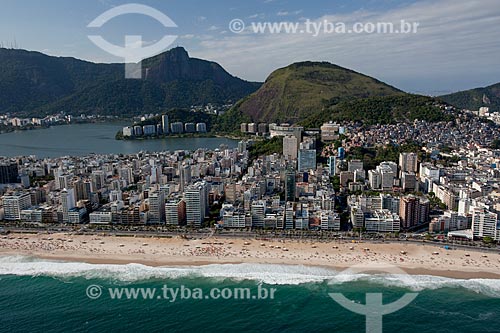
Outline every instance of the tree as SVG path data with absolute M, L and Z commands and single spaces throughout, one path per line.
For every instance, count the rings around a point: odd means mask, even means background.
M 482 241 L 484 242 L 482 243 L 489 244 L 493 244 L 494 242 L 493 238 L 488 236 L 484 236 L 486 237 L 483 237 Z
M 336 175 L 332 177 L 331 178 L 331 182 L 333 187 L 336 192 L 340 191 L 340 177 Z

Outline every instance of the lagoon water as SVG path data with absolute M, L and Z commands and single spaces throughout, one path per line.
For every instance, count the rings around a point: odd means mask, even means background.
M 115 139 L 116 132 L 127 124 L 119 123 L 97 123 L 93 124 L 77 124 L 57 126 L 45 129 L 22 131 L 0 134 L 0 156 L 20 156 L 35 155 L 39 157 L 80 156 L 93 153 L 100 154 L 120 153 L 127 154 L 136 153 L 140 151 L 172 151 L 180 149 L 193 150 L 200 148 L 216 149 L 222 144 L 232 148 L 237 146 L 237 141 L 224 138 L 169 138 L 154 140 L 120 141 Z

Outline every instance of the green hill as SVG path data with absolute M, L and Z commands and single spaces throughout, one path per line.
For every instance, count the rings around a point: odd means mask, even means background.
M 142 61 L 143 80 L 124 79 L 124 64 L 97 64 L 72 58 L 48 56 L 38 52 L 9 49 L 0 49 L 0 112 L 6 112 L 30 115 L 41 115 L 64 111 L 69 114 L 134 115 L 146 112 L 154 112 L 160 109 L 179 108 L 188 108 L 192 105 L 200 105 L 209 103 L 220 104 L 235 102 L 258 89 L 259 83 L 245 81 L 231 75 L 216 63 L 190 57 L 183 48 L 178 47 Z
M 340 101 L 377 96 L 386 96 L 403 95 L 404 92 L 368 76 L 325 62 L 301 62 L 274 71 L 265 82 L 260 89 L 240 102 L 237 111 L 249 117 L 252 121 L 261 122 L 288 122 L 295 123 L 305 119 L 313 114 L 322 110 L 332 104 Z
M 368 124 L 380 123 L 384 124 L 418 119 L 430 121 L 450 120 L 451 116 L 442 112 L 439 106 L 440 101 L 429 97 L 408 94 L 373 78 L 326 62 L 301 62 L 277 70 L 271 74 L 259 90 L 241 100 L 217 122 L 221 131 L 233 132 L 238 131 L 240 122 L 270 122 L 299 124 L 309 127 L 319 127 L 323 123 L 329 121 L 359 121 Z
M 498 83 L 487 87 L 468 90 L 442 96 L 439 97 L 444 101 L 459 108 L 467 109 L 472 110 L 477 110 L 481 107 L 489 107 L 491 111 L 500 111 L 500 83 Z

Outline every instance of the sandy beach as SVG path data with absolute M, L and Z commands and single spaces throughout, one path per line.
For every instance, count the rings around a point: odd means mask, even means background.
M 211 264 L 238 263 L 280 264 L 322 266 L 340 270 L 356 265 L 387 264 L 396 266 L 410 274 L 431 275 L 465 279 L 476 278 L 500 278 L 500 253 L 486 253 L 470 250 L 448 250 L 437 246 L 407 242 L 385 243 L 319 242 L 288 240 L 270 240 L 211 238 L 190 240 L 179 237 L 172 238 L 75 235 L 60 233 L 58 234 L 12 234 L 0 237 L 0 256 L 25 255 L 48 259 L 104 264 L 117 264 L 138 263 L 150 266 L 187 266 Z

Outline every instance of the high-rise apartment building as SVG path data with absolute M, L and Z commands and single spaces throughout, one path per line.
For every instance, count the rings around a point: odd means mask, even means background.
M 407 229 L 414 226 L 418 225 L 420 222 L 420 201 L 418 197 L 412 196 L 408 196 L 400 199 L 400 210 L 401 224 L 404 229 Z
M 165 196 L 163 191 L 153 191 L 149 193 L 149 214 L 148 219 L 149 223 L 154 224 L 159 224 L 165 222 Z
M 298 141 L 296 137 L 294 136 L 285 136 L 283 139 L 283 154 L 286 160 L 296 160 L 298 156 Z
M 164 134 L 168 134 L 169 132 L 169 119 L 168 115 L 162 115 L 161 123 L 162 127 L 162 133 Z
M 316 170 L 316 150 L 314 149 L 300 149 L 298 153 L 298 171 L 301 172 L 305 172 L 311 170 Z
M 399 165 L 401 173 L 406 172 L 411 172 L 415 173 L 419 170 L 417 169 L 418 165 L 418 155 L 415 153 L 400 153 L 399 160 Z
M 0 184 L 2 184 L 17 183 L 19 174 L 18 171 L 18 166 L 16 163 L 6 162 L 0 162 Z
M 208 207 L 208 190 L 206 182 L 200 182 L 193 185 L 187 187 L 184 193 L 184 200 L 186 204 L 186 217 L 187 225 L 194 227 L 201 227 L 206 215 Z
M 490 212 L 484 208 L 474 208 L 472 216 L 472 228 L 473 236 L 481 238 L 490 237 L 495 240 L 500 240 L 500 222 L 498 218 L 497 214 Z
M 19 220 L 21 217 L 21 210 L 31 207 L 31 197 L 29 193 L 23 193 L 19 192 L 21 193 L 16 193 L 3 196 L 4 216 L 4 220 Z

